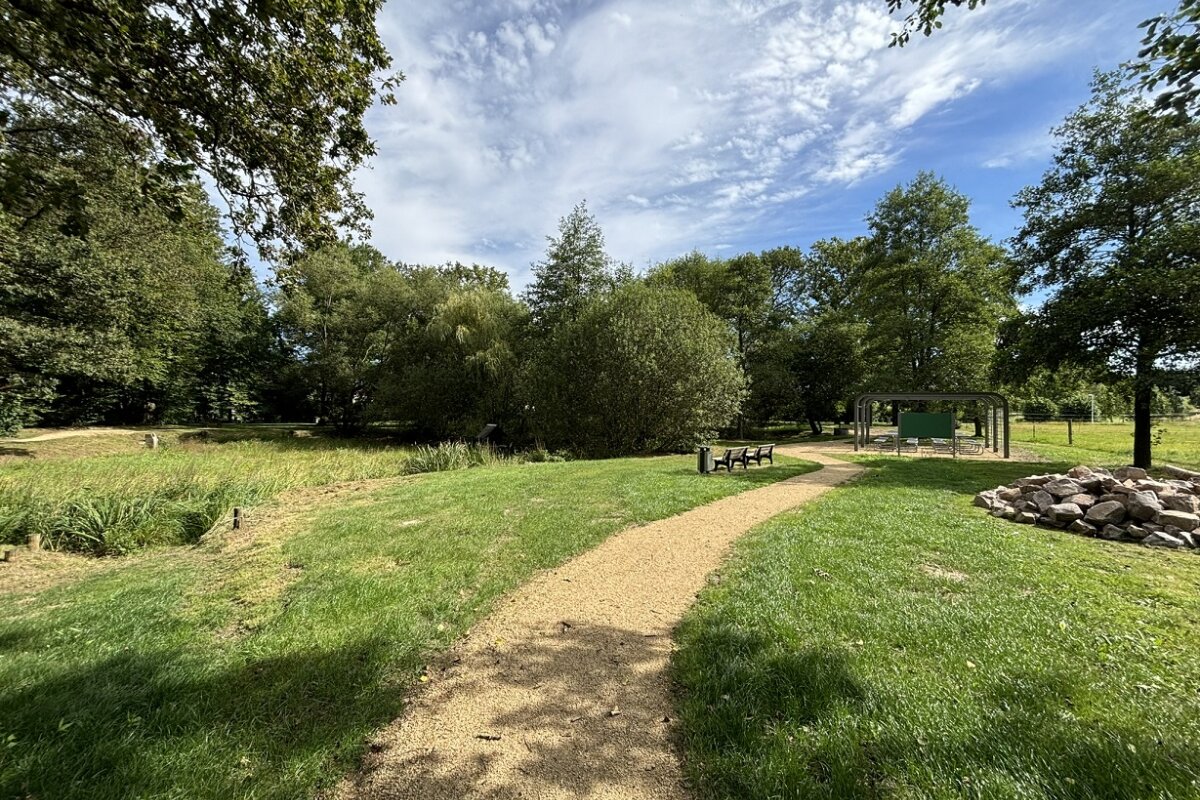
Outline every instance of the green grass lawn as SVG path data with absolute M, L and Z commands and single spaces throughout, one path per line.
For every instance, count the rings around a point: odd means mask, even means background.
M 534 574 L 590 547 L 622 527 L 672 515 L 699 504 L 816 468 L 794 459 L 729 475 L 697 476 L 692 456 L 498 466 L 416 476 L 302 510 L 276 523 L 261 516 L 242 536 L 258 536 L 242 548 L 233 534 L 192 547 L 158 549 L 120 559 L 92 560 L 81 578 L 33 593 L 0 593 L 0 797 L 77 798 L 303 798 L 331 784 L 356 765 L 369 734 L 395 717 L 431 654 L 448 646 L 501 595 Z
M 973 492 L 1046 468 L 1045 464 L 865 458 L 872 470 L 852 487 L 837 490 L 804 509 L 763 524 L 742 541 L 718 585 L 708 588 L 681 627 L 675 673 L 688 774 L 699 798 L 1200 798 L 1200 555 L 1168 552 L 1005 523 L 971 506 Z
M 1012 422 L 1012 442 L 1045 457 L 1061 461 L 1075 463 L 1124 465 L 1131 462 L 1133 447 L 1133 423 L 1072 423 L 1073 445 L 1068 445 L 1067 422 Z M 1160 440 L 1153 445 L 1153 457 L 1156 464 L 1168 463 L 1193 468 L 1200 468 L 1200 422 L 1177 422 L 1167 421 L 1155 427 L 1155 436 Z

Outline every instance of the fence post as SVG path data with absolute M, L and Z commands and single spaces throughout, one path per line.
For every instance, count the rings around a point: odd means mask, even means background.
M 1068 445 L 1073 447 L 1073 433 L 1072 420 L 1069 416 L 1067 420 L 1068 428 Z

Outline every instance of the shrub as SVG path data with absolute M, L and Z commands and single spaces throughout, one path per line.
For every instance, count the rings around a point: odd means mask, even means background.
M 588 456 L 608 456 L 689 449 L 733 420 L 745 395 L 746 380 L 734 356 L 734 342 L 726 325 L 704 308 L 692 293 L 683 290 L 651 287 L 634 283 L 590 301 L 577 318 L 564 324 L 540 343 L 526 391 L 532 400 L 532 417 L 537 430 L 551 447 L 565 447 Z

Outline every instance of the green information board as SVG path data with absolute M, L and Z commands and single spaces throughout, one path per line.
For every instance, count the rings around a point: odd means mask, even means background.
M 931 413 L 901 412 L 899 422 L 899 438 L 954 438 L 954 415 L 950 413 Z

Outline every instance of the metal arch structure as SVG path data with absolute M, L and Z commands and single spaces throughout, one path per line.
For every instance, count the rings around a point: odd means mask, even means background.
M 894 401 L 925 401 L 980 402 L 990 409 L 991 422 L 985 434 L 985 449 L 989 444 L 995 453 L 999 452 L 1000 445 L 1001 415 L 1003 419 L 1002 434 L 1004 459 L 1010 458 L 1010 410 L 1007 398 L 996 392 L 972 392 L 950 393 L 926 392 L 921 393 L 889 392 L 866 393 L 857 397 L 854 404 L 854 448 L 856 452 L 865 448 L 870 439 L 870 430 L 875 404 Z

